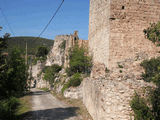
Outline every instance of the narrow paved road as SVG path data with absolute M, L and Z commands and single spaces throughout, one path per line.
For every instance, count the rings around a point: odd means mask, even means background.
M 50 93 L 35 89 L 32 89 L 33 94 L 32 95 L 32 109 L 31 113 L 29 117 L 25 118 L 25 120 L 81 120 L 77 117 L 76 112 L 76 110 L 79 108 L 71 107 L 67 106 L 66 104 L 60 101 L 51 95 Z

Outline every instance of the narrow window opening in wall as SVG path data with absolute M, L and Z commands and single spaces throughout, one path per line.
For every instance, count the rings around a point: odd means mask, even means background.
M 122 10 L 126 9 L 125 8 L 125 6 L 122 6 Z

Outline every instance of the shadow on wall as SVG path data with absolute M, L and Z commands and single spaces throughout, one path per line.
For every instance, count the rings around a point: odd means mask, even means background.
M 71 117 L 77 116 L 76 111 L 80 108 L 74 107 L 70 107 L 66 108 L 60 108 L 48 109 L 44 110 L 32 111 L 26 113 L 21 116 L 19 117 L 21 118 L 25 118 L 22 120 L 62 120 L 69 119 Z

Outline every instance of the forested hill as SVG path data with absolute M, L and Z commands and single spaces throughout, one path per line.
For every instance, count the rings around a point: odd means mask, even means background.
M 32 55 L 35 54 L 36 51 L 39 46 L 45 46 L 49 49 L 53 46 L 54 40 L 52 40 L 44 38 L 40 38 L 36 39 L 35 37 L 28 37 L 22 36 L 24 37 L 12 37 L 7 40 L 8 46 L 8 50 L 6 51 L 10 52 L 12 48 L 17 47 L 18 47 L 23 50 L 25 50 L 26 46 L 26 42 L 27 40 L 28 50 L 28 54 Z

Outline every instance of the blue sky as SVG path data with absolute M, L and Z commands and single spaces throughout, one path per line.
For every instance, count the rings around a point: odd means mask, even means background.
M 0 0 L 0 8 L 2 8 L 16 36 L 36 36 L 36 38 L 47 23 L 52 16 L 55 11 L 60 3 L 61 3 L 61 0 Z M 88 32 L 89 12 L 89 0 L 65 0 L 65 1 L 62 7 L 48 28 L 42 36 L 43 37 L 53 39 L 56 35 L 65 34 L 69 34 L 73 33 L 74 29 L 79 31 L 79 38 L 87 40 L 88 38 Z M 0 14 L 0 24 L 3 28 L 3 32 L 0 33 L 1 35 L 7 32 L 11 33 L 1 13 Z

